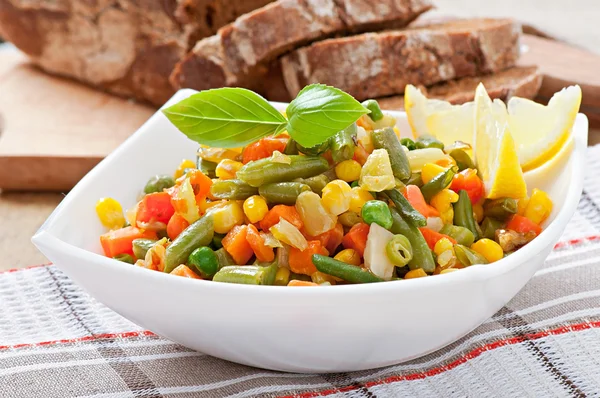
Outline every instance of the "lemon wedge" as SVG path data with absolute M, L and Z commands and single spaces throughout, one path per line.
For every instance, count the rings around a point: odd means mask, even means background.
M 476 90 L 475 99 L 475 113 L 474 124 L 475 128 L 474 143 L 474 150 L 475 160 L 481 176 L 485 184 L 486 198 L 492 199 L 503 198 L 512 198 L 519 199 L 527 196 L 527 189 L 514 140 L 510 130 L 508 113 L 505 104 L 499 100 L 492 101 L 484 87 L 481 83 Z
M 570 86 L 553 95 L 547 106 L 542 105 L 527 99 L 515 97 L 508 101 L 509 124 L 511 131 L 514 135 L 521 165 L 525 172 L 541 166 L 556 156 L 568 142 L 571 136 L 571 131 L 581 104 L 582 92 L 580 86 Z
M 425 135 L 429 135 L 434 136 L 441 141 L 447 146 L 451 145 L 457 141 L 471 143 L 473 138 L 473 125 L 474 103 L 470 102 L 463 105 L 453 105 L 446 101 L 434 99 L 428 99 L 419 89 L 412 85 L 407 85 L 405 89 L 405 110 L 407 114 L 407 118 L 413 132 L 415 138 Z

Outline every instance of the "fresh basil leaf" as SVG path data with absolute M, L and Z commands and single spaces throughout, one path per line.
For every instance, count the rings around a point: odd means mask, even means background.
M 172 123 L 189 138 L 201 144 L 219 148 L 240 147 L 251 143 L 265 136 L 280 132 L 285 129 L 287 121 L 283 115 L 261 96 L 249 90 L 240 88 L 220 88 L 200 92 L 193 95 L 162 111 Z
M 288 119 L 287 131 L 296 142 L 305 147 L 312 147 L 320 144 L 358 120 L 363 115 L 370 111 L 348 94 L 336 88 L 320 84 L 314 84 L 305 87 L 289 105 L 286 111 Z

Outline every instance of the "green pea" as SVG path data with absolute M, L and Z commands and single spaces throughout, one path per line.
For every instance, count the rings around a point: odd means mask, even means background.
M 215 275 L 219 269 L 219 263 L 215 254 L 213 250 L 208 247 L 200 247 L 193 251 L 190 255 L 188 259 L 188 263 L 198 274 L 204 278 L 209 278 Z
M 158 192 L 162 192 L 163 190 L 171 187 L 175 185 L 175 181 L 173 177 L 166 175 L 157 175 L 149 179 L 149 180 L 145 186 L 144 191 L 147 194 Z
M 388 205 L 381 201 L 375 200 L 371 200 L 364 204 L 361 211 L 361 215 L 365 223 L 369 224 L 375 223 L 386 229 L 392 228 L 393 221 L 391 213 Z

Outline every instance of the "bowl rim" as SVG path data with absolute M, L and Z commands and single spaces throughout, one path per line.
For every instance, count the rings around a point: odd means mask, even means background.
M 391 289 L 399 289 L 398 283 L 402 284 L 402 289 L 418 290 L 440 284 L 486 280 L 508 272 L 541 252 L 557 240 L 577 208 L 583 187 L 585 168 L 588 133 L 588 119 L 584 114 L 578 114 L 573 132 L 574 146 L 569 158 L 572 163 L 570 185 L 564 204 L 554 219 L 533 241 L 509 256 L 492 264 L 479 264 L 456 272 L 439 275 L 435 278 L 417 278 L 409 280 L 391 281 L 384 283 L 340 285 L 334 288 L 318 289 L 290 289 L 286 286 L 262 286 L 222 283 L 205 280 L 192 280 L 133 266 L 78 247 L 64 241 L 51 234 L 48 230 L 54 221 L 63 214 L 70 204 L 87 185 L 92 183 L 105 165 L 121 152 L 126 152 L 130 145 L 134 144 L 138 136 L 148 130 L 157 118 L 164 117 L 160 110 L 198 91 L 183 88 L 176 93 L 134 133 L 82 178 L 48 217 L 31 239 L 37 248 L 47 247 L 58 253 L 70 253 L 75 256 L 95 262 L 99 265 L 106 267 L 106 272 L 124 272 L 159 283 L 165 283 L 169 280 L 174 284 L 181 286 L 197 286 L 198 289 L 219 290 L 224 293 L 233 292 L 237 293 L 252 292 L 260 294 L 294 295 L 316 294 L 327 296 L 334 294 L 358 294 L 381 293 Z M 275 107 L 285 107 L 287 103 L 271 102 Z M 407 115 L 402 111 L 383 111 L 398 115 Z

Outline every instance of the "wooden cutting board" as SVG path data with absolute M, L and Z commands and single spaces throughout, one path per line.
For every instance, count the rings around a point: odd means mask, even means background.
M 152 108 L 106 94 L 69 80 L 50 76 L 29 65 L 25 57 L 16 51 L 0 51 L 0 190 L 67 191 L 93 167 L 132 133 L 154 112 Z M 582 110 L 600 126 L 600 56 L 548 39 L 525 35 L 523 42 L 526 50 L 519 62 L 524 65 L 539 65 L 545 77 L 539 100 L 546 100 L 555 92 L 568 85 L 580 84 L 584 92 Z

